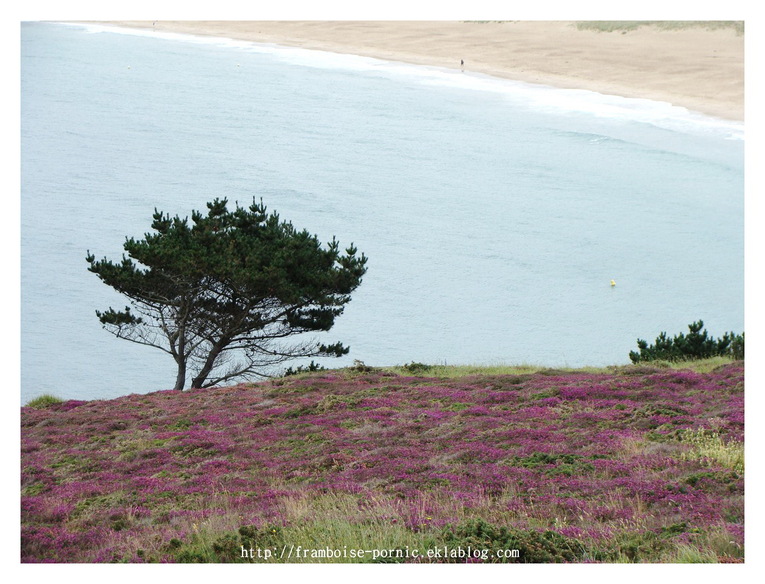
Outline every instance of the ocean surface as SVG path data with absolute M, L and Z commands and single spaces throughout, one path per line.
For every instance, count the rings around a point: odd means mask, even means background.
M 149 232 L 154 208 L 184 217 L 218 196 L 247 205 L 255 198 L 326 243 L 335 235 L 343 246 L 353 243 L 369 257 L 368 274 L 325 341 L 342 341 L 352 348 L 347 358 L 320 360 L 326 367 L 347 366 L 358 360 L 373 366 L 422 363 L 572 366 L 625 364 L 639 337 L 652 342 L 662 330 L 675 335 L 700 318 L 714 336 L 744 329 L 744 124 L 710 118 L 669 104 L 511 82 L 454 70 L 411 66 L 367 58 L 225 40 L 70 24 L 22 23 L 21 38 L 21 403 L 46 392 L 68 399 L 104 399 L 171 388 L 175 380 L 174 362 L 164 352 L 117 339 L 101 328 L 94 311 L 126 306 L 126 300 L 87 271 L 86 252 L 119 260 L 125 238 Z

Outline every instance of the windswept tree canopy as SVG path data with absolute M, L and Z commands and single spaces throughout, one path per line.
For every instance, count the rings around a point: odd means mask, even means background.
M 183 389 L 188 372 L 192 377 L 192 388 L 208 387 L 228 380 L 262 374 L 266 368 L 297 357 L 345 355 L 349 350 L 340 343 L 325 346 L 298 334 L 330 330 L 365 274 L 367 258 L 352 245 L 342 254 L 335 238 L 324 249 L 318 239 L 305 230 L 299 231 L 275 213 L 268 214 L 262 202 L 228 211 L 226 198 L 207 203 L 207 215 L 194 210 L 191 221 L 163 214 L 155 209 L 151 232 L 140 239 L 128 238 L 123 246 L 127 253 L 118 264 L 105 259 L 98 260 L 88 251 L 89 270 L 131 301 L 123 310 L 95 311 L 103 327 L 120 338 L 161 349 L 171 355 L 179 368 L 174 389 Z

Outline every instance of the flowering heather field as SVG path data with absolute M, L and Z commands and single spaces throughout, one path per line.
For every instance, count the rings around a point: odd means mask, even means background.
M 393 562 L 742 562 L 744 557 L 744 362 L 732 362 L 707 373 L 633 366 L 593 373 L 553 371 L 513 375 L 478 375 L 449 379 L 347 369 L 221 388 L 133 395 L 107 401 L 72 401 L 21 410 L 21 561 L 26 562 Z

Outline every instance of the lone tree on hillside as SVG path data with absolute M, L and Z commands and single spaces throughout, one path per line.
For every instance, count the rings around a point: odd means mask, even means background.
M 119 338 L 161 349 L 171 355 L 177 364 L 176 391 L 184 388 L 187 374 L 193 374 L 191 388 L 209 387 L 231 379 L 263 374 L 262 369 L 297 357 L 345 355 L 349 350 L 340 343 L 324 345 L 312 340 L 287 338 L 313 331 L 329 331 L 365 275 L 367 258 L 351 245 L 342 256 L 335 238 L 325 247 L 305 230 L 297 231 L 290 222 L 282 222 L 277 213 L 267 214 L 263 202 L 229 212 L 226 198 L 207 203 L 207 215 L 194 210 L 190 226 L 187 218 L 171 217 L 154 209 L 152 231 L 139 240 L 128 238 L 123 246 L 128 255 L 118 264 L 105 259 L 98 260 L 88 251 L 89 270 L 114 289 L 128 297 L 133 309 L 95 311 L 104 328 Z

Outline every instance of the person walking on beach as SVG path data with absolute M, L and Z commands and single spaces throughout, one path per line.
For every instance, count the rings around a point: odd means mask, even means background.
M 461 70 L 464 71 L 464 60 L 461 59 Z

